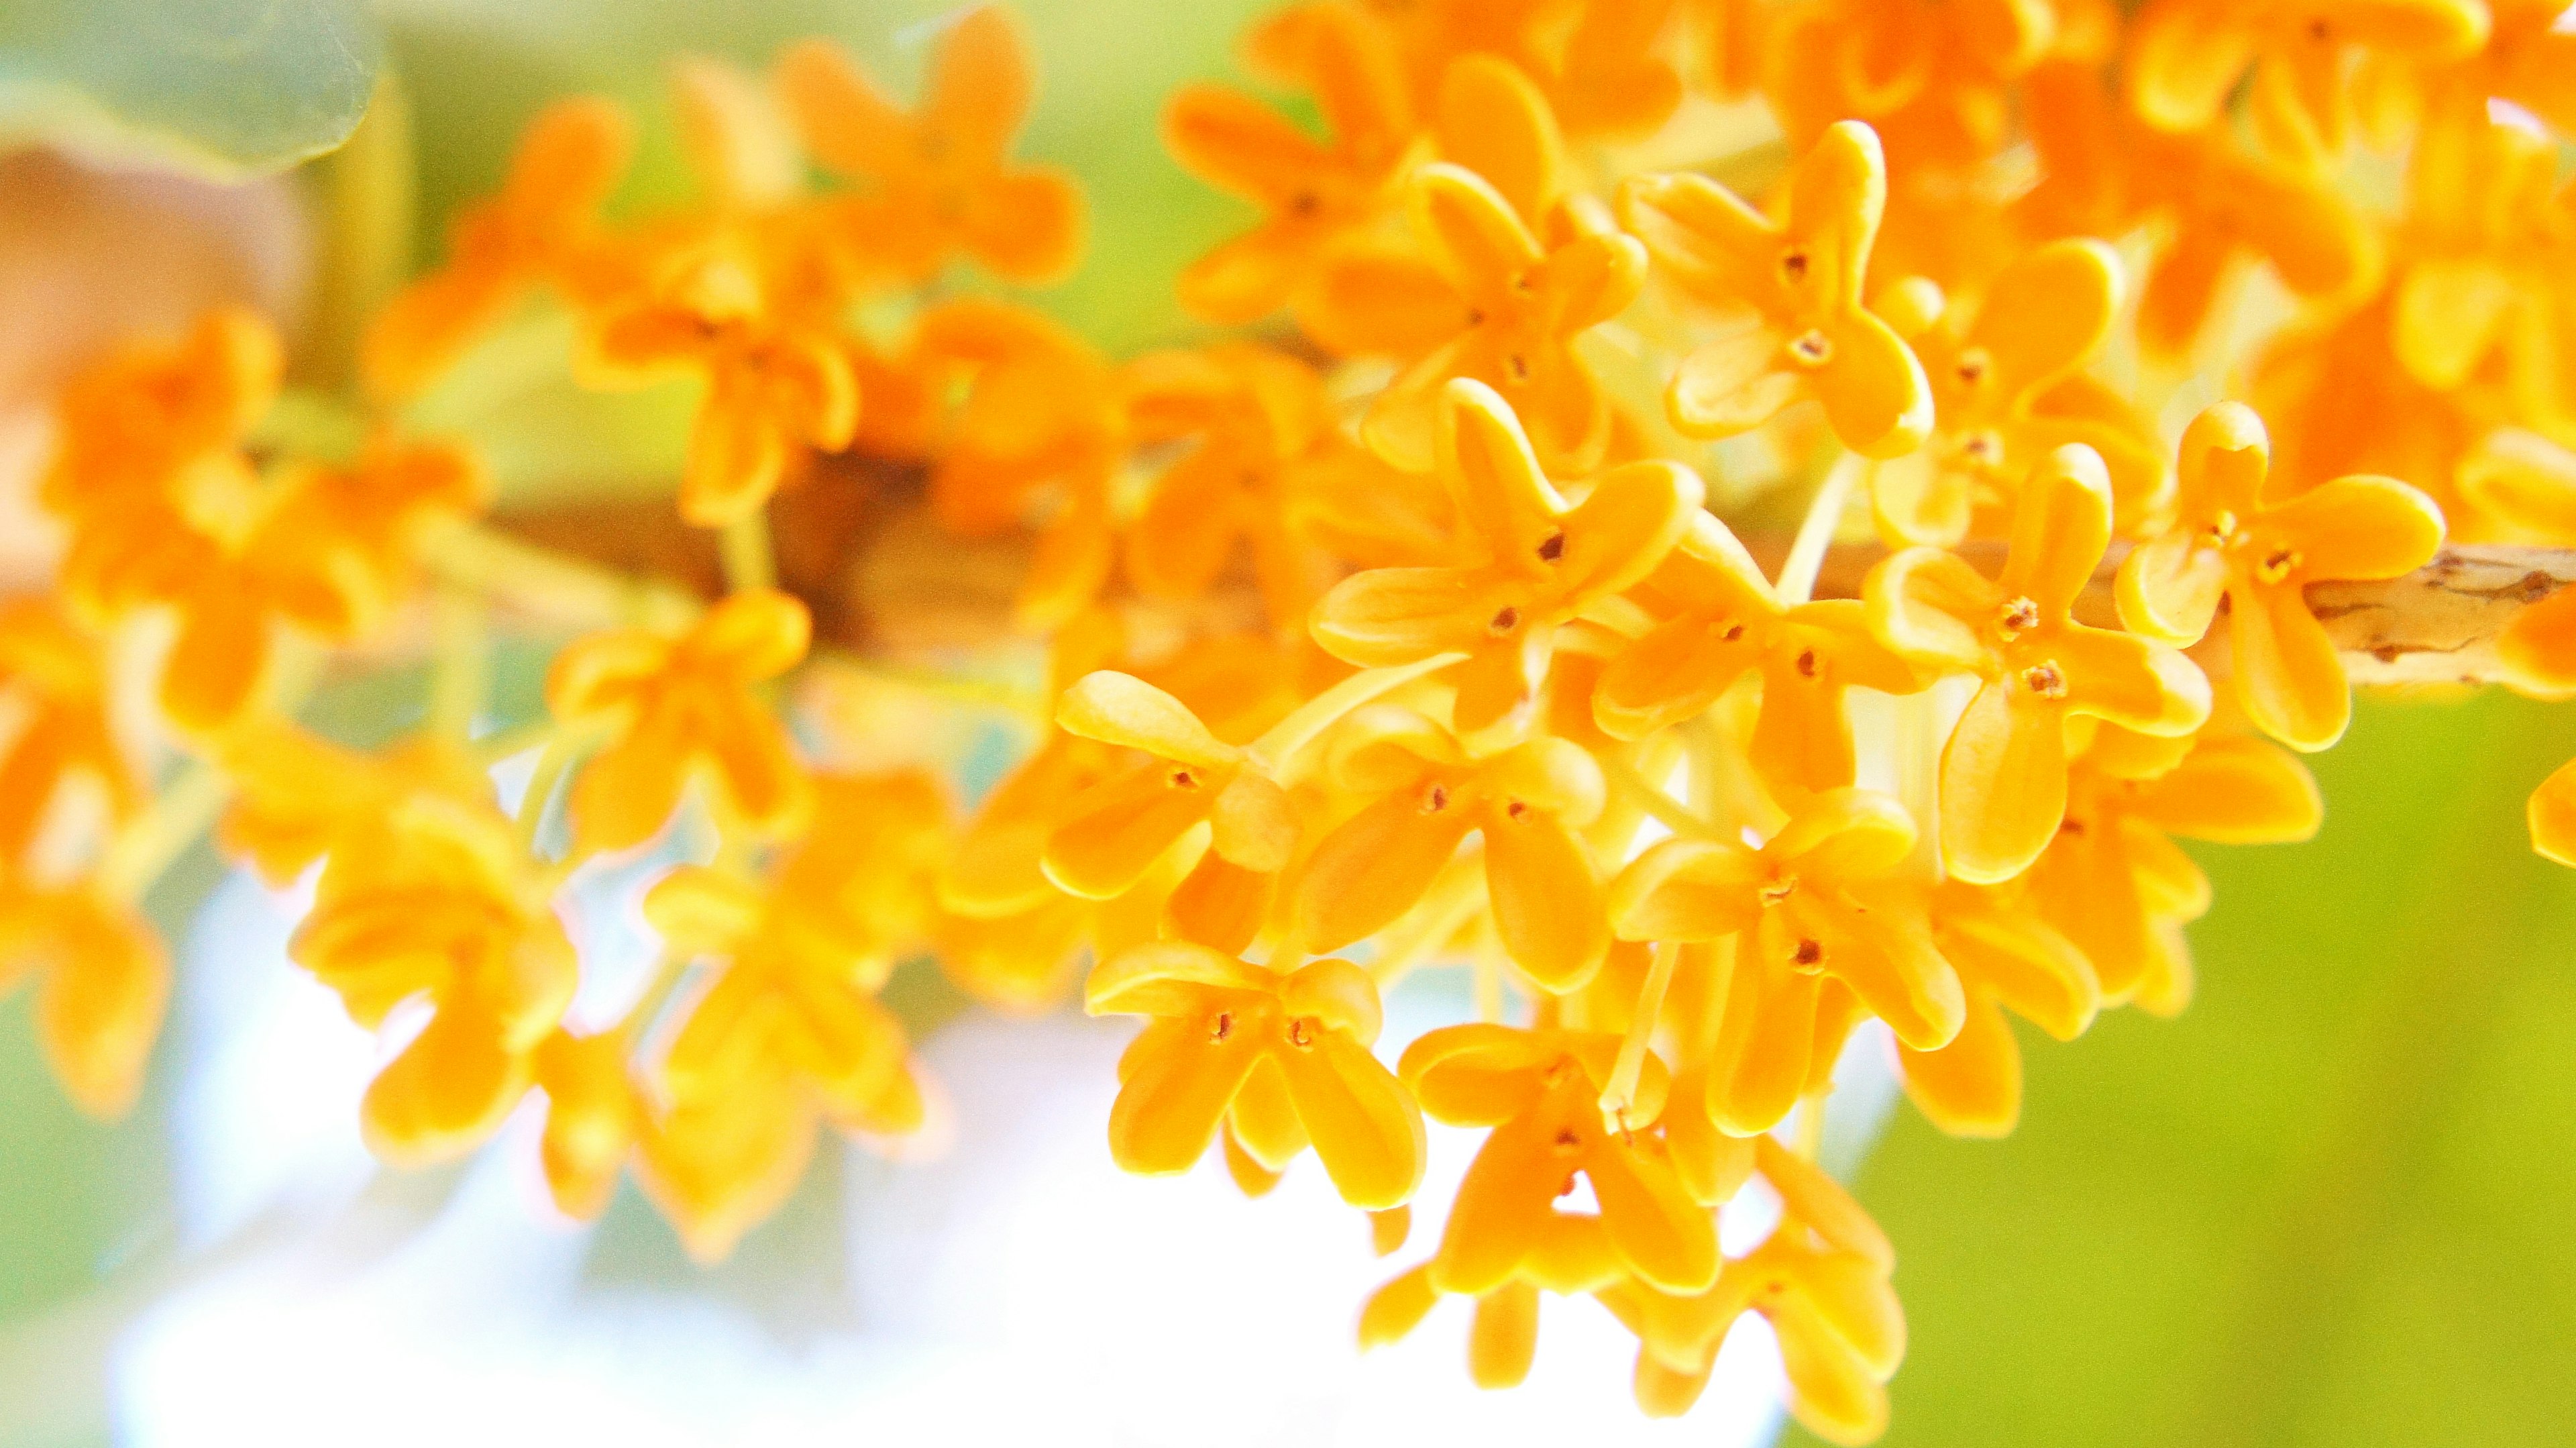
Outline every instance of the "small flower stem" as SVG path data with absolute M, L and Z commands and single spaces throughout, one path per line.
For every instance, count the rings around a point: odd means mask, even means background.
M 1486 1023 L 1499 1023 L 1503 1016 L 1504 997 L 1502 983 L 1502 967 L 1495 951 L 1487 947 L 1476 949 L 1474 956 L 1474 993 L 1478 1021 Z
M 1838 458 L 1817 489 L 1781 569 L 1774 589 L 1782 606 L 1793 607 L 1810 601 L 1826 554 L 1839 527 L 1851 493 L 1868 465 L 1862 456 L 1846 451 Z
M 726 584 L 733 591 L 776 588 L 778 578 L 770 520 L 765 506 L 726 524 L 719 535 L 719 557 Z
M 1437 952 L 1483 905 L 1485 897 L 1480 888 L 1451 891 L 1422 918 L 1409 920 L 1380 937 L 1381 950 L 1369 962 L 1370 973 L 1382 990 L 1392 986 Z M 1400 943 L 1389 943 L 1388 935 L 1400 935 Z
M 1830 1090 L 1830 1085 L 1800 1099 L 1794 1126 L 1794 1138 L 1789 1144 L 1791 1150 L 1800 1158 L 1813 1164 L 1818 1158 L 1823 1140 L 1825 1106 Z
M 465 524 L 437 530 L 423 543 L 422 560 L 437 578 L 490 600 L 516 606 L 549 620 L 588 630 L 644 622 L 685 620 L 700 611 L 698 601 L 668 586 L 642 582 L 614 570 L 534 545 L 491 526 Z
M 105 897 L 130 905 L 138 903 L 160 877 L 212 823 L 232 792 L 227 774 L 209 761 L 194 761 L 142 811 L 117 830 L 103 853 L 93 885 Z
M 471 741 L 474 721 L 481 713 L 487 697 L 489 676 L 486 606 L 480 597 L 449 585 L 440 585 L 433 594 L 434 661 L 426 728 L 432 735 L 462 743 Z
M 1276 776 L 1302 749 L 1347 714 L 1393 690 L 1419 678 L 1465 660 L 1469 655 L 1450 651 L 1408 664 L 1367 670 L 1349 677 L 1302 705 L 1253 742 L 1245 751 L 1256 768 Z
M 548 740 L 533 770 L 514 820 L 516 838 L 521 852 L 533 859 L 536 854 L 537 838 L 553 794 L 574 761 L 580 745 L 569 733 L 559 732 Z
M 1616 1058 L 1612 1074 L 1601 1095 L 1600 1104 L 1609 1130 L 1632 1129 L 1628 1116 L 1635 1099 L 1643 1064 L 1674 974 L 1682 946 L 1676 941 L 1659 941 L 1654 944 L 1649 970 L 1636 1002 L 1635 1011 Z
M 1605 758 L 1600 761 L 1605 776 L 1614 787 L 1677 835 L 1698 839 L 1724 838 L 1723 832 L 1641 776 L 1632 765 L 1623 759 Z

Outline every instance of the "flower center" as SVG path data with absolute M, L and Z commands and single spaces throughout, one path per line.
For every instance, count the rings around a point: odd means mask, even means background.
M 1821 330 L 1811 329 L 1789 343 L 1788 350 L 1794 359 L 1810 368 L 1821 368 L 1833 358 L 1833 345 Z
M 2034 599 L 2025 596 L 2012 599 L 2002 605 L 1998 611 L 1996 627 L 1999 634 L 2007 643 L 2039 625 L 2040 619 L 2038 607 Z
M 2051 701 L 2065 698 L 2068 691 L 2064 676 L 2055 661 L 2046 661 L 2025 669 L 2021 675 L 2021 681 L 2031 692 Z
M 2303 563 L 2303 558 L 2297 551 L 2285 548 L 2272 550 L 2260 562 L 2256 571 L 2258 579 L 2267 584 L 2280 584 Z

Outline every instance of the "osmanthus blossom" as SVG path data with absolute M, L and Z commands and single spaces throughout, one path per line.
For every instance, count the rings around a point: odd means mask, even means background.
M 2251 735 L 2214 733 L 2189 741 L 2148 740 L 2108 727 L 2100 729 L 2070 770 L 2068 806 L 2055 837 L 2026 875 L 2010 887 L 2024 909 L 2061 932 L 2087 960 L 2106 1006 L 2134 1000 L 2165 1015 L 2180 1010 L 2191 992 L 2188 957 L 2177 952 L 2173 928 L 2205 914 L 2212 894 L 2206 876 L 2171 836 L 2224 844 L 2287 843 L 2311 838 L 2322 822 L 2323 807 L 2314 779 L 2293 753 Z
M 1862 606 L 1850 599 L 1817 600 L 1786 608 L 1743 545 L 1715 518 L 1701 514 L 1671 553 L 1632 593 L 1659 621 L 1638 638 L 1620 641 L 1600 670 L 1590 707 L 1601 728 L 1618 740 L 1639 740 L 1705 712 L 1742 677 L 1759 676 L 1761 705 L 1745 751 L 1750 762 L 1777 796 L 1828 790 L 1854 783 L 1855 756 L 1845 698 L 1854 686 L 1899 695 L 1918 691 L 1928 681 L 1871 635 Z
M 1907 549 L 1874 568 L 1865 587 L 1871 622 L 1882 642 L 1920 667 L 1971 672 L 1980 686 L 1949 737 L 1940 761 L 1940 843 L 1948 870 L 1971 883 L 1998 883 L 2020 873 L 2046 847 L 2066 809 L 2066 721 L 2091 716 L 2159 737 L 2190 734 L 2209 717 L 2211 688 L 2205 675 L 2176 649 L 2152 639 L 2078 623 L 2072 611 L 2111 542 L 2113 505 L 2108 477 L 2097 453 L 2069 444 L 2040 461 L 2022 487 L 2010 549 L 2000 574 L 1990 581 L 1955 554 L 1928 548 Z
M 1450 378 L 1471 378 L 1494 389 L 1520 418 L 1541 464 L 1559 472 L 1582 473 L 1598 465 L 1612 438 L 1612 403 L 1577 344 L 1581 334 L 1619 315 L 1640 293 L 1648 262 L 1637 240 L 1614 231 L 1578 232 L 1544 243 L 1503 193 L 1477 174 L 1443 162 L 1417 170 L 1406 195 L 1422 255 L 1353 250 L 1326 267 L 1305 321 L 1320 338 L 1344 353 L 1393 356 L 1403 364 L 1400 374 L 1380 393 L 1362 424 L 1362 436 L 1383 458 L 1415 472 L 1433 465 L 1438 416 Z
M 1383 1025 L 1376 987 L 1366 972 L 1344 961 L 1325 959 L 1284 971 L 1255 966 L 1207 947 L 1173 941 L 1133 947 L 1095 967 L 1084 989 L 1090 1014 L 1133 1014 L 1151 1018 L 1120 1060 L 1121 1087 L 1109 1126 L 1112 1156 L 1126 1169 L 1155 1175 L 1186 1170 L 1207 1152 L 1222 1118 L 1233 1138 L 1264 1167 L 1276 1172 L 1311 1144 L 1343 1199 L 1366 1210 L 1392 1209 L 1408 1200 L 1423 1175 L 1425 1140 L 1420 1112 L 1402 1084 L 1370 1051 Z
M 576 845 L 584 851 L 618 850 L 641 844 L 666 823 L 691 779 L 702 774 L 714 785 L 716 804 L 741 827 L 773 835 L 793 829 L 812 807 L 812 790 L 781 723 L 751 690 L 795 666 L 805 655 L 811 638 L 811 615 L 802 601 L 773 589 L 736 593 L 679 634 L 638 627 L 609 631 L 578 640 L 559 655 L 547 678 L 547 707 L 560 722 L 606 736 L 602 748 L 582 766 L 572 785 L 569 808 Z
M 1957 971 L 1935 941 L 1925 888 L 1904 869 L 1916 845 L 1916 828 L 1901 803 L 1866 790 L 1842 789 L 1814 796 L 1759 848 L 1730 839 L 1677 837 L 1652 846 L 1622 871 L 1609 894 L 1609 919 L 1622 939 L 1679 942 L 1735 941 L 1718 1041 L 1709 1054 L 1705 1111 L 1721 1130 L 1742 1136 L 1769 1130 L 1808 1092 L 1814 1067 L 1829 1064 L 1855 1018 L 1843 1006 L 1844 993 L 1887 1022 L 1905 1046 L 1935 1052 L 1953 1042 L 1967 1017 L 1967 1000 Z
M 1246 552 L 1271 616 L 1299 618 L 1332 580 L 1331 555 L 1308 539 L 1290 500 L 1315 488 L 1317 475 L 1356 453 L 1341 443 L 1321 374 L 1309 363 L 1273 348 L 1230 343 L 1204 350 L 1151 352 L 1128 364 L 1121 378 L 1129 436 L 1139 444 L 1180 443 L 1188 448 L 1163 469 L 1128 535 L 1123 562 L 1139 593 L 1182 601 L 1204 595 L 1240 550 Z
M 979 5 L 948 26 L 933 54 L 923 96 L 910 114 L 881 91 L 838 47 L 818 39 L 791 47 L 778 59 L 778 90 L 808 150 L 823 167 L 856 183 L 837 218 L 844 245 L 857 254 L 861 270 L 876 261 L 907 280 L 927 280 L 961 252 L 1003 279 L 1030 285 L 1061 279 L 1078 261 L 1086 234 L 1082 195 L 1071 176 L 1055 168 L 1013 165 L 1008 155 L 1033 99 L 1034 76 L 1021 26 L 1001 8 Z
M 2174 843 L 2303 839 L 2322 808 L 2297 754 L 2342 732 L 2347 681 L 2304 587 L 2405 574 L 2441 545 L 2576 543 L 2558 317 L 2573 237 L 2545 160 L 2576 104 L 2545 1 L 1841 0 L 1320 0 L 1253 26 L 1245 59 L 1314 104 L 1322 129 L 1225 88 L 1188 86 L 1164 115 L 1176 159 L 1261 214 L 1180 276 L 1180 301 L 1215 331 L 1121 358 L 1004 290 L 1069 272 L 1085 230 L 1071 179 L 1013 159 L 1035 80 L 1017 24 L 990 8 L 942 24 L 909 108 L 826 43 L 792 46 L 767 70 L 681 57 L 669 109 L 692 194 L 646 216 L 607 206 L 634 142 L 622 110 L 576 99 L 537 116 L 497 196 L 460 216 L 446 257 L 365 325 L 357 375 L 239 307 L 117 350 L 64 388 L 39 496 L 66 534 L 56 575 L 0 610 L 0 985 L 30 984 L 55 1074 L 95 1113 L 133 1100 L 171 981 L 136 903 L 211 818 L 231 860 L 315 895 L 292 949 L 366 1027 L 411 1032 L 357 1109 L 388 1161 L 453 1159 L 540 1091 L 532 1151 L 565 1214 L 596 1217 L 628 1172 L 700 1259 L 723 1257 L 793 1192 L 828 1127 L 882 1145 L 934 1122 L 897 973 L 931 971 L 996 1010 L 1090 1009 L 1142 1017 L 1106 1128 L 1111 1159 L 1159 1175 L 1206 1162 L 1257 1197 L 1311 1148 L 1383 1257 L 1411 1236 L 1428 1117 L 1487 1133 L 1430 1254 L 1369 1300 L 1364 1345 L 1409 1333 L 1444 1295 L 1470 1298 L 1469 1375 L 1497 1389 L 1529 1375 L 1551 1298 L 1595 1295 L 1639 1341 L 1639 1405 L 1684 1412 L 1745 1313 L 1770 1320 L 1799 1418 L 1839 1443 L 1877 1435 L 1904 1340 L 1886 1239 L 1814 1163 L 1840 1060 L 1884 1022 L 1906 1093 L 1941 1131 L 1989 1138 L 2020 1117 L 2026 1031 L 2071 1040 L 2104 1010 L 2180 1010 L 2211 883 Z M 517 510 L 489 515 L 477 442 L 403 430 L 529 301 L 570 313 L 575 387 L 676 369 L 706 384 L 666 511 L 633 494 L 551 558 Z M 695 787 L 688 865 L 627 861 L 665 951 L 631 990 L 607 990 L 556 908 L 581 863 L 662 833 Z M 2541 696 L 2576 696 L 2576 598 L 2548 566 L 2485 605 L 2515 621 L 2459 665 Z M 1380 992 L 1417 969 L 1467 967 L 1476 1007 L 1380 1063 Z M 355 737 L 293 688 L 305 675 L 382 682 L 418 661 L 430 707 Z M 724 580 L 703 606 L 607 570 L 656 511 Z M 486 688 L 493 632 L 561 621 L 540 719 Z M 2576 764 L 2531 796 L 2534 846 L 2576 862 Z M 1717 1217 L 1757 1177 L 1783 1204 L 1772 1238 L 1728 1261 Z M 2176 474 L 2148 424 L 2242 381 L 2281 447 L 2233 403 L 2192 424 Z M 2401 192 L 2339 165 L 2346 119 L 2412 170 Z M 495 761 L 536 757 L 515 819 L 496 807 Z M 2234 282 L 2259 262 L 2283 285 L 2246 308 Z
M 640 1181 L 673 1217 L 692 1253 L 710 1260 L 724 1256 L 745 1229 L 772 1211 L 805 1169 L 821 1118 L 858 1131 L 895 1135 L 918 1127 L 923 1109 L 902 1022 L 874 998 L 894 963 L 884 921 L 836 911 L 820 889 L 848 878 L 827 858 L 819 869 L 810 844 L 767 883 L 705 867 L 682 867 L 655 885 L 644 901 L 645 916 L 678 958 L 721 962 L 712 981 L 689 1005 L 655 1073 L 665 1107 L 646 1116 L 640 1134 Z M 579 1091 L 568 1093 L 576 1109 L 599 1110 Z
M 1755 1168 L 1783 1199 L 1781 1221 L 1768 1238 L 1744 1256 L 1727 1259 L 1715 1283 L 1699 1293 L 1671 1293 L 1641 1282 L 1619 1283 L 1596 1294 L 1640 1338 L 1641 1346 L 1634 1387 L 1639 1404 L 1650 1416 L 1676 1416 L 1688 1410 L 1704 1390 L 1720 1346 L 1744 1313 L 1758 1313 L 1768 1320 L 1777 1338 L 1789 1386 L 1789 1408 L 1803 1426 L 1834 1444 L 1866 1444 L 1884 1432 L 1890 1410 L 1885 1386 L 1905 1356 L 1907 1336 L 1901 1308 L 1888 1282 L 1896 1257 L 1886 1235 L 1831 1178 L 1768 1138 L 1756 1138 Z
M 62 809 L 79 807 L 77 796 L 88 792 L 110 820 L 129 815 L 142 799 L 142 781 L 111 719 L 110 677 L 88 633 L 59 604 L 49 598 L 21 597 L 0 602 L 0 700 L 14 720 L 10 736 L 0 747 L 0 862 L 23 863 Z
M 2341 659 L 2305 598 L 2310 581 L 2395 578 L 2427 563 L 2443 543 L 2445 521 L 2438 507 L 2420 491 L 2395 479 L 2367 476 L 2339 477 L 2286 497 L 2269 491 L 2269 442 L 2259 417 L 2243 405 L 2222 403 L 2195 417 L 2181 444 L 2174 526 L 2139 545 L 2120 566 L 2116 594 L 2122 623 L 2142 635 L 2179 644 L 2194 644 L 2210 629 L 2224 601 L 2237 696 L 2248 718 L 2272 736 L 2304 752 L 2326 748 L 2340 738 L 2350 718 L 2350 691 Z
M 1920 450 L 1874 467 L 1869 492 L 1878 529 L 1893 545 L 1951 545 L 1971 536 L 2000 537 L 2008 530 L 2014 491 L 2037 459 L 2068 442 L 2092 446 L 2111 471 L 2117 520 L 2126 529 L 2153 515 L 2167 491 L 2162 446 L 2152 429 L 2114 389 L 2082 371 L 2105 348 L 2124 301 L 2121 263 L 2109 247 L 2089 238 L 2044 243 L 2012 261 L 1988 285 L 1978 306 L 1945 297 L 1927 279 L 1905 282 L 1880 306 L 1923 364 L 1933 392 L 1937 426 Z
M 2137 15 L 2128 41 L 2127 94 L 2138 116 L 2160 131 L 2204 130 L 2219 121 L 2229 96 L 2252 70 L 2248 109 L 2274 148 L 2302 164 L 2322 165 L 2341 155 L 2351 128 L 2350 60 L 2357 49 L 2431 62 L 2459 59 L 2480 49 L 2489 35 L 2490 15 L 2484 0 L 2154 0 Z
M 857 427 L 861 400 L 850 359 L 831 333 L 780 311 L 754 259 L 736 247 L 714 242 L 686 247 L 652 266 L 657 282 L 630 303 L 604 305 L 590 342 L 592 363 L 602 377 L 647 379 L 674 370 L 702 378 L 706 390 L 691 431 L 679 505 L 683 518 L 700 526 L 719 527 L 747 516 L 767 500 L 808 450 L 833 453 L 848 445 Z
M 1619 465 L 1597 476 L 1574 504 L 1546 477 L 1511 407 L 1492 389 L 1468 378 L 1447 382 L 1437 430 L 1436 463 L 1461 520 L 1458 560 L 1448 566 L 1374 569 L 1342 581 L 1316 605 L 1309 623 L 1317 642 L 1336 657 L 1365 668 L 1408 664 L 1453 651 L 1470 655 L 1457 674 L 1456 730 L 1471 741 L 1512 735 L 1526 727 L 1556 630 L 1593 603 L 1616 594 L 1649 573 L 1680 538 L 1703 495 L 1699 478 L 1686 467 L 1659 459 Z
M 1490 1129 L 1452 1204 L 1428 1278 L 1440 1292 L 1478 1296 L 1502 1287 L 1541 1258 L 1568 1215 L 1554 1207 L 1578 1174 L 1591 1185 L 1599 1222 L 1615 1261 L 1638 1280 L 1676 1294 L 1703 1291 L 1715 1281 L 1720 1262 L 1713 1217 L 1686 1192 L 1661 1134 L 1651 1129 L 1669 1088 L 1663 1064 L 1649 1052 L 1623 1124 L 1606 1124 L 1599 1098 L 1613 1076 L 1621 1038 L 1609 1033 L 1471 1024 L 1434 1029 L 1407 1047 L 1398 1071 L 1431 1120 Z
M 131 1109 L 141 1092 L 149 1055 L 167 1009 L 173 979 L 167 952 L 155 930 L 131 907 L 88 883 L 43 883 L 28 879 L 14 865 L 0 871 L 0 999 L 33 979 L 35 1035 L 49 1069 L 77 1107 L 96 1117 L 118 1117 Z
M 1316 843 L 1299 879 L 1299 929 L 1313 948 L 1332 949 L 1377 933 L 1419 903 L 1467 835 L 1478 835 L 1493 922 L 1505 954 L 1533 980 L 1552 992 L 1575 989 L 1599 967 L 1611 941 L 1602 913 L 1603 873 L 1581 833 L 1603 810 L 1605 785 L 1594 758 L 1566 740 L 1542 736 L 1485 756 L 1474 755 L 1437 723 L 1412 710 L 1382 705 L 1351 716 L 1331 767 L 1335 785 L 1362 804 Z
M 370 1029 L 381 1027 L 404 1001 L 423 995 L 431 1008 L 429 1020 L 369 1086 L 360 1118 L 371 1149 L 391 1160 L 418 1163 L 452 1159 L 480 1144 L 516 1106 L 533 1079 L 535 1050 L 558 1023 L 580 980 L 576 951 L 497 809 L 422 795 L 380 818 L 368 836 L 334 852 L 318 878 L 313 909 L 290 942 L 289 956 L 338 993 L 353 1020 Z
M 1886 201 L 1885 165 L 1877 135 L 1863 124 L 1843 121 L 1829 128 L 1792 174 L 1785 218 L 1774 221 L 1717 182 L 1690 172 L 1631 178 L 1620 190 L 1620 218 L 1683 292 L 1717 312 L 1721 334 L 1678 362 L 1665 396 L 1672 424 L 1685 435 L 1723 438 L 1759 427 L 1795 399 L 1815 397 L 1846 448 L 1873 457 L 1898 457 L 1921 445 L 1933 426 L 1933 399 L 1921 365 L 1895 333 L 1864 305 L 1867 265 Z
M 1161 123 L 1165 144 L 1179 164 L 1204 181 L 1264 208 L 1264 221 L 1192 263 L 1175 282 L 1182 305 L 1213 322 L 1238 323 L 1253 321 L 1297 300 L 1331 245 L 1390 211 L 1419 150 L 1414 111 L 1385 31 L 1377 21 L 1352 7 L 1335 4 L 1314 7 L 1292 41 L 1281 41 L 1281 69 L 1312 95 L 1330 136 L 1320 141 L 1269 106 L 1230 88 L 1204 83 L 1183 86 L 1172 96 Z
M 409 396 L 434 381 L 535 288 L 548 284 L 579 300 L 607 279 L 595 276 L 601 239 L 598 211 L 626 170 L 635 142 L 633 121 L 621 107 L 602 98 L 578 97 L 556 102 L 539 114 L 523 133 L 499 193 L 460 212 L 451 225 L 446 256 L 439 267 L 412 281 L 386 305 L 364 339 L 363 364 L 371 389 L 388 398 Z

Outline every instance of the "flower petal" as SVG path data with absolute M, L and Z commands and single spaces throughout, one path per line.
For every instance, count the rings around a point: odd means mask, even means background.
M 2341 737 L 2351 717 L 2350 687 L 2341 659 L 2322 625 L 2310 613 L 2299 587 L 2256 584 L 2231 591 L 2230 634 L 2238 696 L 2249 718 L 2265 732 L 2303 753 L 2326 749 Z
M 1392 1072 L 1343 1030 L 1328 1030 L 1310 1049 L 1279 1054 L 1294 1104 L 1336 1189 L 1347 1203 L 1371 1211 L 1392 1208 L 1409 1199 L 1424 1171 L 1426 1138 L 1419 1108 Z
M 1263 1053 L 1251 1030 L 1235 1030 L 1219 1038 L 1200 1019 L 1155 1019 L 1129 1046 L 1108 1129 L 1112 1157 L 1123 1170 L 1145 1175 L 1169 1175 L 1189 1170 L 1213 1142 L 1220 1121 Z
M 1580 987 L 1600 966 L 1611 944 L 1599 875 L 1582 840 L 1553 812 L 1529 807 L 1515 816 L 1489 817 L 1483 829 L 1487 880 L 1495 929 L 1511 959 L 1543 989 L 1559 994 Z
M 1907 1094 L 1934 1125 L 1952 1136 L 1995 1139 L 2009 1134 L 2017 1122 L 2023 1088 L 2020 1051 L 2002 1011 L 1989 995 L 1972 997 L 1960 1034 L 1938 1051 L 1924 1052 L 1899 1044 L 1901 1070 Z
M 1942 754 L 1939 795 L 1941 840 L 1946 863 L 1953 874 L 1975 883 L 1998 883 L 2019 874 L 2047 847 L 2066 811 L 2066 768 L 2063 725 L 2059 711 L 1999 681 L 1983 685 L 1961 717 Z
M 2359 475 L 2331 479 L 2265 511 L 2260 517 L 2263 532 L 2277 531 L 2301 558 L 2296 570 L 2302 579 L 2369 580 L 2399 577 L 2429 563 L 2442 546 L 2445 526 L 2440 508 L 2420 490 L 2391 478 Z

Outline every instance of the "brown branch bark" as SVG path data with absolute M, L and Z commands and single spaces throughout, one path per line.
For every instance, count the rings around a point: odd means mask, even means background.
M 1030 550 L 1026 535 L 962 539 L 946 532 L 928 512 L 920 469 L 873 459 L 833 458 L 774 499 L 771 516 L 781 584 L 813 607 L 819 637 L 872 657 L 919 661 L 1012 637 L 1011 605 Z M 2310 584 L 2308 603 L 2334 639 L 2356 684 L 2488 683 L 2500 677 L 2495 642 L 2519 611 L 2576 582 L 2576 550 L 2461 545 L 2446 549 L 2428 567 L 2395 580 Z M 667 506 L 605 501 L 503 513 L 494 522 L 527 541 L 622 572 L 660 578 L 709 598 L 723 588 L 714 534 L 684 525 Z M 1853 597 L 1886 550 L 1866 543 L 1832 549 L 1817 582 L 1818 597 Z M 2110 581 L 2120 553 L 2113 552 L 2078 605 L 2078 617 L 2103 626 L 2115 622 Z M 1789 546 L 1786 537 L 1748 539 L 1756 558 L 1774 568 Z M 1971 544 L 1960 551 L 1989 573 L 2002 562 L 1999 544 Z

